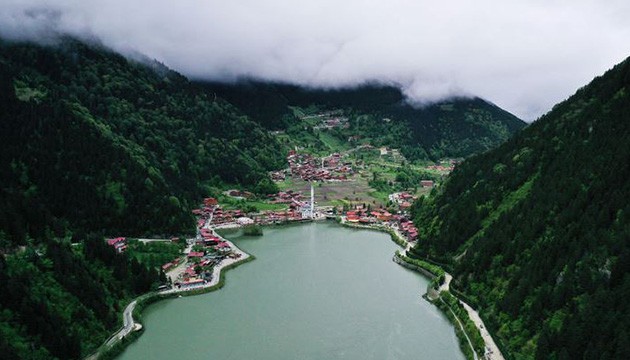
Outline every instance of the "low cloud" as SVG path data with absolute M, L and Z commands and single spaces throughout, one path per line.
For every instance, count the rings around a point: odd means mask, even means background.
M 13 39 L 51 41 L 58 35 L 70 35 L 86 39 L 97 39 L 107 46 L 124 53 L 138 52 L 160 61 L 192 78 L 229 81 L 244 77 L 322 87 L 351 86 L 374 81 L 400 85 L 412 102 L 424 103 L 452 96 L 481 96 L 527 120 L 534 120 L 594 77 L 630 55 L 630 2 L 623 0 L 596 1 L 592 0 L 534 0 L 517 2 L 494 0 L 449 0 L 441 2 L 418 0 L 333 1 L 329 0 L 236 0 L 232 1 L 196 0 L 167 1 L 161 0 L 106 0 L 96 1 L 74 0 L 0 0 L 0 36 Z

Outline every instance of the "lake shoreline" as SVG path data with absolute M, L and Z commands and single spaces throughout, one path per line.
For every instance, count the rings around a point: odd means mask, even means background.
M 85 360 L 109 359 L 113 359 L 124 351 L 126 347 L 132 343 L 143 333 L 144 329 L 139 322 L 142 312 L 146 306 L 165 299 L 169 299 L 184 296 L 191 296 L 204 294 L 221 289 L 225 284 L 225 273 L 229 270 L 246 263 L 255 260 L 255 256 L 243 251 L 230 241 L 217 234 L 224 241 L 228 243 L 236 252 L 242 255 L 238 258 L 225 260 L 214 267 L 213 272 L 212 280 L 206 284 L 197 287 L 185 289 L 172 289 L 144 294 L 132 300 L 123 313 L 123 325 L 121 329 L 112 334 L 96 352 L 86 357 Z M 126 311 L 131 306 L 131 312 L 129 317 L 131 324 L 127 323 Z
M 189 289 L 174 289 L 158 292 L 145 294 L 131 301 L 137 303 L 133 309 L 131 318 L 134 325 L 138 324 L 142 317 L 143 310 L 150 305 L 161 300 L 184 296 L 201 295 L 221 289 L 225 283 L 225 272 L 240 265 L 255 260 L 254 256 L 243 251 L 230 241 L 219 235 L 224 241 L 229 242 L 230 246 L 238 252 L 243 254 L 240 258 L 218 264 L 213 273 L 213 280 L 207 284 Z M 86 358 L 91 360 L 96 359 L 112 359 L 118 356 L 144 332 L 144 328 L 140 327 L 137 331 L 130 331 L 110 345 L 106 344 L 123 330 L 114 333 L 96 353 Z M 370 226 L 346 223 L 343 218 L 339 218 L 338 223 L 344 227 L 384 232 L 390 235 L 389 239 L 405 250 L 412 245 L 405 238 L 394 229 L 384 226 Z M 455 331 L 460 339 L 460 351 L 463 344 L 460 334 L 464 330 L 457 318 L 455 320 L 443 309 L 427 298 L 427 301 L 431 302 L 444 313 L 455 328 L 459 331 Z M 436 276 L 427 269 L 412 269 L 433 280 Z M 469 351 L 461 351 L 468 358 Z M 279 227 L 273 224 L 265 227 Z M 296 224 L 279 224 L 280 226 L 285 225 L 298 225 Z M 397 263 L 405 267 L 412 268 L 398 262 Z M 432 287 L 430 283 L 426 292 Z M 457 329 L 459 324 L 462 328 Z
M 423 296 L 426 300 L 433 304 L 445 314 L 455 329 L 456 334 L 460 341 L 460 348 L 467 358 L 475 360 L 481 357 L 490 360 L 504 360 L 502 353 L 485 326 L 477 311 L 468 304 L 460 299 L 451 292 L 449 287 L 452 276 L 435 264 L 425 264 L 421 261 L 415 261 L 397 252 L 393 258 L 394 262 L 404 267 L 422 274 L 432 280 Z M 361 225 L 347 222 L 344 217 L 340 217 L 339 222 L 346 227 L 384 232 L 390 234 L 391 240 L 403 248 L 405 252 L 413 245 L 407 239 L 395 229 L 384 225 Z M 442 292 L 447 296 L 454 298 L 466 311 L 460 312 L 461 320 L 450 306 L 441 297 Z M 469 335 L 465 328 L 467 323 L 473 325 L 476 331 Z M 444 285 L 436 284 L 440 277 L 445 275 L 447 280 Z M 475 345 L 471 339 L 476 339 Z

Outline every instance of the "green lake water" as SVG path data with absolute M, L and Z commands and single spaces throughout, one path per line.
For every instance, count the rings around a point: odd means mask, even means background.
M 222 359 L 275 359 L 350 359 L 355 360 L 376 359 L 464 359 L 452 326 L 439 310 L 421 298 L 429 280 L 394 263 L 392 257 L 397 247 L 385 233 L 345 228 L 335 223 L 329 222 L 266 228 L 262 237 L 245 237 L 235 233 L 227 236 L 240 248 L 256 256 L 256 260 L 226 272 L 226 286 L 220 290 L 203 295 L 166 300 L 150 306 L 143 314 L 144 334 L 120 355 L 119 360 L 142 359 Z

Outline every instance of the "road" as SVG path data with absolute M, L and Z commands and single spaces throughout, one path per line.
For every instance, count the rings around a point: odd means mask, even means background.
M 492 337 L 487 330 L 483 321 L 480 317 L 478 312 L 466 303 L 458 299 L 461 304 L 463 305 L 469 316 L 479 331 L 485 343 L 486 351 L 484 358 L 488 360 L 505 360 L 500 350 Z M 453 278 L 451 274 L 445 271 L 445 281 L 439 288 L 437 293 L 450 290 L 450 284 Z M 400 234 L 397 227 L 392 227 L 395 233 L 402 239 L 406 241 L 406 238 Z M 451 311 L 463 331 L 464 329 L 462 324 L 455 314 Z M 473 348 L 472 343 L 465 331 L 464 333 L 472 350 Z M 409 251 L 412 245 L 408 241 L 405 251 Z M 473 350 L 473 354 L 476 360 L 477 358 L 477 353 Z
M 171 240 L 169 239 L 155 239 L 143 238 L 139 238 L 138 241 L 144 243 L 144 244 L 152 242 L 171 242 Z
M 474 322 L 476 326 L 479 330 L 484 341 L 485 342 L 486 350 L 485 358 L 489 360 L 505 360 L 501 352 L 491 336 L 488 332 L 484 324 L 477 311 L 464 302 L 460 300 L 460 302 L 464 307 L 468 313 L 470 319 Z
M 123 326 L 118 332 L 111 336 L 109 340 L 106 342 L 106 346 L 110 347 L 134 330 L 133 310 L 134 310 L 138 300 L 135 300 L 128 304 L 123 313 Z

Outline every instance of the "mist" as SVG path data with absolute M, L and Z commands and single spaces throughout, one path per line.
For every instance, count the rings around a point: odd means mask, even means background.
M 528 121 L 534 120 L 598 75 L 630 55 L 630 2 L 626 0 L 525 1 L 465 0 L 428 1 L 424 0 L 330 1 L 241 0 L 221 1 L 108 0 L 104 1 L 66 0 L 51 1 L 23 0 L 18 1 L 0 0 L 0 36 L 8 39 L 50 42 L 65 34 L 89 41 L 96 40 L 122 54 L 140 53 L 155 59 L 193 79 L 228 81 L 244 78 L 291 83 L 314 87 L 348 87 L 374 81 L 399 86 L 412 103 L 422 104 L 456 96 L 480 96 Z

